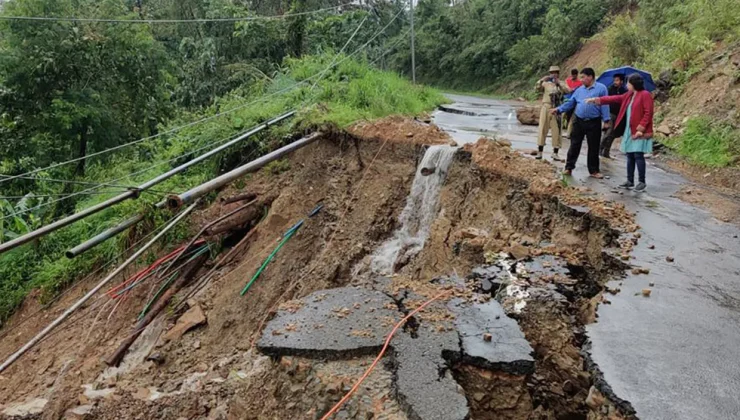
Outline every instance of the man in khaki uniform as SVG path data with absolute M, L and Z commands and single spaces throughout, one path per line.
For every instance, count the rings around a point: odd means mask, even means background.
M 571 92 L 566 82 L 559 79 L 560 70 L 558 66 L 551 66 L 548 73 L 550 74 L 537 81 L 536 88 L 537 92 L 544 92 L 542 101 L 542 105 L 539 122 L 538 149 L 537 159 L 542 159 L 546 139 L 548 132 L 552 131 L 553 160 L 558 161 L 562 161 L 558 154 L 561 146 L 561 129 L 558 118 L 550 113 L 551 109 L 560 105 L 563 95 Z

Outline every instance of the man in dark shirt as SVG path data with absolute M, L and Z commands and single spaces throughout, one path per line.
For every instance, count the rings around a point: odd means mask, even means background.
M 625 125 L 623 120 L 619 127 L 615 127 L 612 123 L 606 130 L 601 141 L 600 148 L 600 154 L 605 158 L 610 158 L 610 149 L 615 138 L 619 137 L 623 134 Z M 625 94 L 627 90 L 624 85 L 624 75 L 620 74 L 616 74 L 613 78 L 613 84 L 608 89 L 609 96 Z M 610 105 L 611 122 L 616 121 L 620 108 L 620 104 Z

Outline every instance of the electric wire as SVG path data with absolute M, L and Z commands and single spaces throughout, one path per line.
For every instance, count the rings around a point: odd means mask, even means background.
M 277 20 L 310 15 L 339 9 L 346 6 L 345 4 L 308 11 L 268 16 L 250 16 L 246 17 L 214 18 L 178 19 L 118 19 L 96 18 L 61 17 L 45 16 L 19 16 L 15 15 L 5 16 L 0 16 L 0 20 L 39 21 L 72 22 L 103 23 L 147 24 L 197 23 L 234 22 L 268 20 Z
M 262 101 L 266 99 L 286 92 L 294 89 L 299 86 L 307 83 L 317 77 L 321 77 L 321 74 L 316 74 L 306 79 L 291 86 L 261 97 L 253 101 L 246 103 L 198 120 L 179 126 L 173 128 L 160 133 L 107 149 L 84 156 L 53 164 L 43 168 L 39 168 L 28 172 L 16 175 L 0 175 L 5 177 L 0 180 L 0 184 L 15 179 L 20 178 L 47 170 L 73 163 L 118 150 L 160 137 L 167 134 L 171 134 L 192 126 L 224 116 Z M 351 54 L 328 67 L 332 68 L 336 67 L 357 54 L 363 50 L 379 36 L 386 31 L 391 24 L 396 21 L 403 11 L 401 9 L 388 23 L 387 25 L 378 32 L 365 43 Z

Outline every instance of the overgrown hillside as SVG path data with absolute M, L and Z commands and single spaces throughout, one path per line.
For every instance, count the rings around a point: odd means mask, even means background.
M 0 174 L 11 176 L 46 167 L 50 169 L 0 183 L 0 241 L 8 240 L 78 210 L 92 206 L 183 163 L 269 119 L 293 109 L 300 110 L 297 117 L 247 141 L 159 185 L 137 199 L 113 207 L 35 242 L 0 256 L 0 322 L 8 317 L 31 289 L 41 287 L 48 298 L 135 243 L 172 215 L 152 211 L 133 233 L 110 240 L 77 259 L 66 259 L 63 252 L 161 200 L 166 193 L 190 188 L 293 139 L 293 135 L 311 127 L 332 126 L 344 127 L 355 121 L 380 117 L 391 113 L 416 114 L 432 109 L 444 99 L 436 90 L 414 86 L 396 74 L 374 70 L 368 65 L 387 49 L 383 39 L 400 29 L 401 12 L 391 3 L 382 2 L 370 9 L 352 7 L 293 18 L 219 22 L 136 25 L 121 23 L 60 21 L 32 22 L 20 20 L 0 21 L 0 149 Z M 84 2 L 40 0 L 13 0 L 2 9 L 6 16 L 69 16 L 120 19 L 169 19 L 224 18 L 292 13 L 331 7 L 341 2 L 298 2 L 278 8 L 227 1 L 203 2 L 150 1 L 143 12 L 122 1 Z M 186 233 L 186 228 L 170 233 L 167 243 L 174 243 Z M 85 159 L 86 155 L 121 147 L 114 152 Z M 71 159 L 78 159 L 74 164 L 56 166 Z
M 618 0 L 604 1 L 582 0 L 532 1 L 510 0 L 492 2 L 477 0 L 450 3 L 443 0 L 420 0 L 417 9 L 417 75 L 421 80 L 442 86 L 466 90 L 478 90 L 516 97 L 534 99 L 533 84 L 552 64 L 561 64 L 566 70 L 588 66 L 601 70 L 617 66 L 631 65 L 651 71 L 656 78 L 663 77 L 670 85 L 670 94 L 657 117 L 658 127 L 665 120 L 664 132 L 671 131 L 664 143 L 697 164 L 718 167 L 736 164 L 740 148 L 737 107 L 740 100 L 737 87 L 740 80 L 740 9 L 733 0 Z M 408 73 L 411 63 L 407 52 L 409 45 L 404 41 L 392 57 L 392 68 Z

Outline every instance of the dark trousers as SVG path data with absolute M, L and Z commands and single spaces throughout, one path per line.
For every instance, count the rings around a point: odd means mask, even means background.
M 639 179 L 639 182 L 645 183 L 646 177 L 646 162 L 644 157 L 644 153 L 640 152 L 631 152 L 627 154 L 627 178 L 629 183 L 634 184 L 634 177 L 635 167 L 637 167 Z
M 573 127 L 571 133 L 571 143 L 567 154 L 566 169 L 573 170 L 580 154 L 584 137 L 587 139 L 588 150 L 587 161 L 587 166 L 590 174 L 594 174 L 600 172 L 599 156 L 602 124 L 599 118 L 588 120 L 583 120 L 574 115 Z
M 620 122 L 620 126 L 616 127 L 614 124 L 618 116 L 618 115 L 611 113 L 611 123 L 609 127 L 605 132 L 602 138 L 600 146 L 600 152 L 602 156 L 606 157 L 610 157 L 610 150 L 615 139 L 623 134 L 626 118 L 623 118 L 622 122 Z

